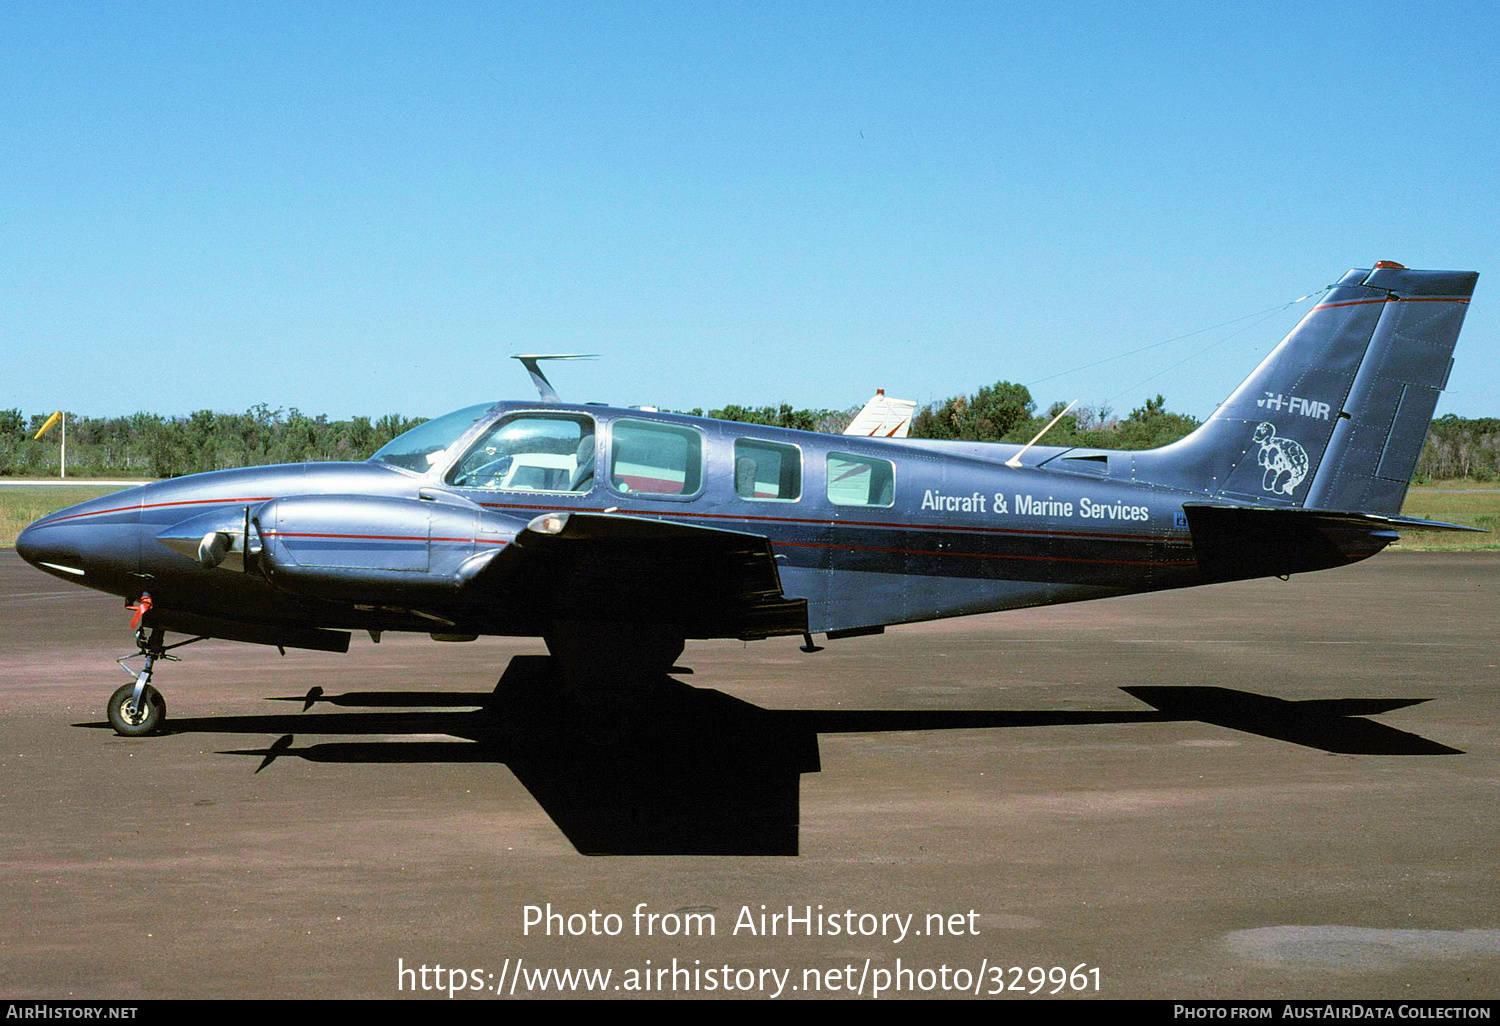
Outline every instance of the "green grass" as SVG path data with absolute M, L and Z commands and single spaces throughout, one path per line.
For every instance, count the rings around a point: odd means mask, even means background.
M 1409 492 L 1403 511 L 1405 515 L 1484 528 L 1489 534 L 1428 531 L 1407 531 L 1393 548 L 1411 551 L 1453 551 L 1500 550 L 1500 489 L 1488 482 L 1441 481 L 1425 486 L 1414 486 Z M 0 547 L 12 547 L 20 530 L 36 519 L 67 506 L 119 490 L 118 488 L 81 485 L 74 487 L 34 487 L 0 488 Z M 1495 490 L 1462 492 L 1438 491 L 1439 488 L 1463 489 L 1490 488 Z
M 17 536 L 22 528 L 43 516 L 68 506 L 120 490 L 118 486 L 70 486 L 8 487 L 0 489 L 0 547 L 13 547 Z
M 1500 550 L 1500 489 L 1495 483 L 1458 480 L 1438 482 L 1425 486 L 1415 486 L 1410 489 L 1402 511 L 1404 515 L 1483 528 L 1488 534 L 1435 531 L 1402 531 L 1400 539 L 1391 550 L 1422 551 L 1455 551 Z M 1438 491 L 1444 489 L 1492 489 L 1487 491 Z

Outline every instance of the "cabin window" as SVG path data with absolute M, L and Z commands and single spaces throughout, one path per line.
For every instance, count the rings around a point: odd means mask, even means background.
M 447 481 L 454 486 L 511 491 L 588 492 L 593 486 L 595 458 L 595 436 L 592 422 L 586 418 L 545 414 L 524 414 L 500 421 L 478 440 L 448 474 Z
M 894 501 L 894 467 L 890 461 L 840 453 L 830 453 L 827 458 L 827 497 L 834 505 L 886 507 L 892 506 Z
M 683 496 L 695 494 L 700 490 L 702 479 L 702 437 L 692 429 L 664 423 L 632 420 L 616 420 L 611 428 L 610 484 L 616 490 L 625 494 Z
M 740 498 L 755 501 L 794 501 L 800 498 L 801 482 L 801 452 L 796 446 L 746 439 L 736 439 L 734 447 L 734 484 L 736 493 Z

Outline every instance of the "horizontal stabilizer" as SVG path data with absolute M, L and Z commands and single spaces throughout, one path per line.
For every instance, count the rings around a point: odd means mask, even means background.
M 1206 583 L 1305 572 L 1344 565 L 1374 554 L 1398 538 L 1400 529 L 1476 531 L 1480 529 L 1414 518 L 1347 511 L 1184 503 L 1195 555 Z
M 1472 526 L 1400 516 L 1384 516 L 1376 514 L 1365 514 L 1367 519 L 1386 523 L 1398 528 L 1404 527 L 1411 529 L 1487 533 L 1486 529 Z

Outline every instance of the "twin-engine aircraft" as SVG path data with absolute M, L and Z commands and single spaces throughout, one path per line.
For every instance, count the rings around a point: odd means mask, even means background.
M 901 623 L 1338 567 L 1377 553 L 1408 527 L 1463 529 L 1399 515 L 1478 275 L 1381 264 L 1347 272 L 1202 426 L 1171 446 L 1135 452 L 803 432 L 657 412 L 561 402 L 527 356 L 543 400 L 473 405 L 415 427 L 360 463 L 314 463 L 214 472 L 161 481 L 73 506 L 29 525 L 16 544 L 26 561 L 61 578 L 127 598 L 144 667 L 108 700 L 109 721 L 121 735 L 146 735 L 162 728 L 166 703 L 150 682 L 155 664 L 172 649 L 206 637 L 344 653 L 353 631 L 411 631 L 454 642 L 486 635 L 541 636 L 571 684 L 622 682 L 670 669 L 688 639 L 802 636 L 853 637 Z

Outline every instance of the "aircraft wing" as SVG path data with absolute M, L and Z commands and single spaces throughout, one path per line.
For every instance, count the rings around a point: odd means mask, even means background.
M 689 637 L 737 637 L 748 640 L 807 631 L 806 600 L 785 598 L 770 541 L 761 536 L 631 516 L 585 513 L 556 513 L 537 517 L 465 584 L 475 592 L 491 591 L 545 611 L 550 618 L 678 624 Z
M 525 520 L 434 489 L 430 498 L 355 495 L 282 497 L 251 507 L 220 509 L 179 523 L 158 534 L 158 542 L 207 568 L 243 569 L 247 537 L 254 569 L 280 591 L 300 598 L 410 610 L 434 622 L 484 629 L 501 623 L 513 630 L 541 633 L 558 621 L 672 625 L 688 637 L 738 637 L 746 640 L 807 632 L 807 600 L 785 598 L 772 546 L 764 536 L 635 516 L 558 511 Z M 166 623 L 164 609 L 152 611 L 152 624 L 209 636 L 322 648 L 332 640 L 314 630 L 263 637 L 242 624 Z

